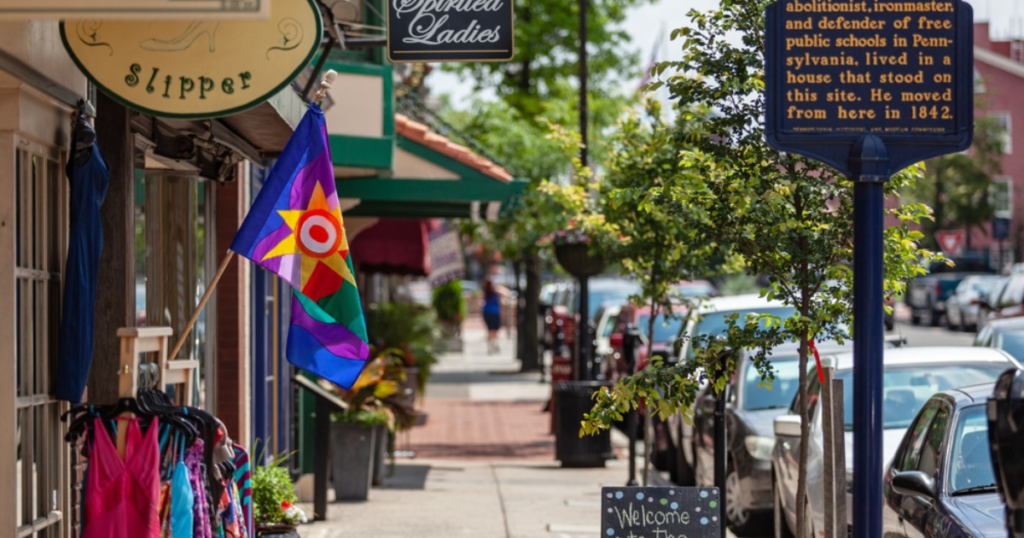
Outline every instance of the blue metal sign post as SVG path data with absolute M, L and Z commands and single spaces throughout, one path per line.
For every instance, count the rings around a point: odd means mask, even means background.
M 777 150 L 804 155 L 836 169 L 854 181 L 854 339 L 854 464 L 853 523 L 855 538 L 882 537 L 882 493 L 883 277 L 884 186 L 893 173 L 924 159 L 969 148 L 973 133 L 973 19 L 971 7 L 960 0 L 778 0 L 766 9 L 766 56 L 765 61 L 766 139 Z

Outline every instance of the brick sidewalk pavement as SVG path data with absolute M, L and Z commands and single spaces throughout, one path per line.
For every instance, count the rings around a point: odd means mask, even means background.
M 554 461 L 554 436 L 550 434 L 550 414 L 542 411 L 543 403 L 535 401 L 518 402 L 514 401 L 475 401 L 467 399 L 439 398 L 427 397 L 423 409 L 429 415 L 424 427 L 414 428 L 411 433 L 411 449 L 416 451 L 417 458 L 473 460 L 519 460 Z

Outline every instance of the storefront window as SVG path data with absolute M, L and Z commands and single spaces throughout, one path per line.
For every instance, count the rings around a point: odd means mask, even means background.
M 66 184 L 58 151 L 19 139 L 15 157 L 16 259 L 16 288 L 15 307 L 17 327 L 15 347 L 17 362 L 16 434 L 18 443 L 16 496 L 18 536 L 55 537 L 63 535 L 64 516 L 70 503 L 68 493 L 69 449 L 64 445 L 59 417 L 65 405 L 51 397 L 51 374 L 56 362 L 61 292 L 62 257 L 65 250 L 66 208 Z

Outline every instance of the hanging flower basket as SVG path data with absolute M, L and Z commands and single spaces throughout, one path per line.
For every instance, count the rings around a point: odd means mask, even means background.
M 589 242 L 562 242 L 555 240 L 554 245 L 555 255 L 560 265 L 571 275 L 576 278 L 587 278 L 601 273 L 606 266 L 603 258 L 590 252 Z

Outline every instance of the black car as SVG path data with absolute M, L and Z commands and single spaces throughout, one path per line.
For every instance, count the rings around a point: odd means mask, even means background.
M 883 532 L 885 537 L 940 537 L 944 538 L 977 537 L 1004 538 L 1007 534 L 1004 522 L 1004 506 L 997 493 L 989 452 L 986 401 L 993 391 L 993 384 L 988 383 L 936 393 L 920 410 L 904 437 L 885 474 Z
M 726 386 L 726 431 L 728 447 L 725 512 L 728 524 L 736 535 L 750 535 L 770 527 L 774 500 L 772 486 L 771 454 L 775 442 L 773 427 L 774 418 L 786 412 L 798 389 L 799 365 L 797 344 L 787 344 L 773 349 L 770 359 L 775 376 L 771 387 L 761 386 L 761 376 L 751 360 L 744 353 L 739 362 L 736 373 Z M 694 474 L 697 486 L 709 487 L 714 485 L 714 394 L 708 386 L 698 395 L 693 420 L 693 452 L 695 456 Z M 820 352 L 829 354 L 848 349 L 833 342 L 822 342 L 817 345 Z

